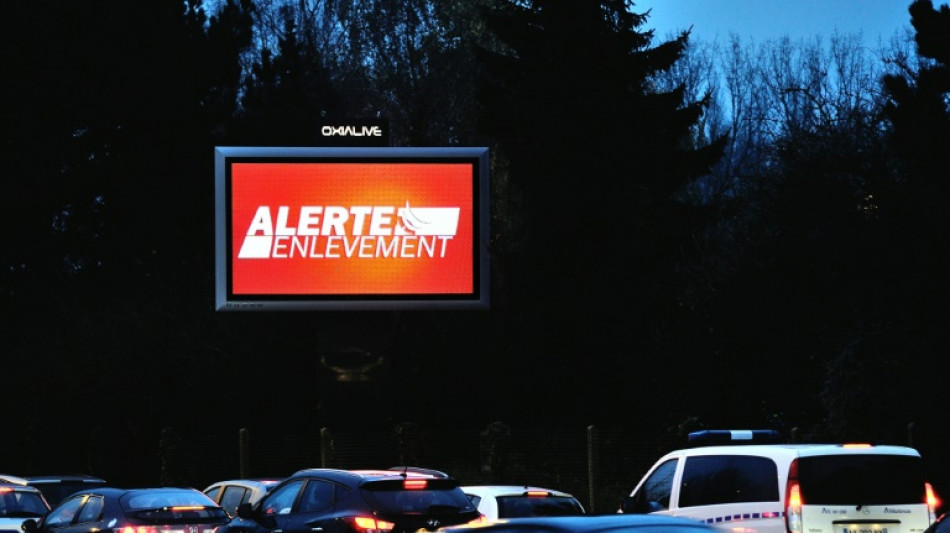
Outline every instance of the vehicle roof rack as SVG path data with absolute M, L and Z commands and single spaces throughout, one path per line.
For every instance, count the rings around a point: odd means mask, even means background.
M 778 431 L 769 429 L 759 429 L 757 430 L 704 430 L 689 433 L 688 440 L 690 444 L 696 446 L 729 444 L 733 445 L 778 443 L 783 441 Z

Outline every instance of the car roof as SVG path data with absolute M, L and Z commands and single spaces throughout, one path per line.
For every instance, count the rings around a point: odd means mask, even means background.
M 35 487 L 28 485 L 24 485 L 19 483 L 15 483 L 0 481 L 0 488 L 7 488 L 19 491 L 37 493 L 41 494 L 41 492 Z
M 72 495 L 85 494 L 95 494 L 110 497 L 120 497 L 127 494 L 133 494 L 145 492 L 180 492 L 184 491 L 201 493 L 202 492 L 190 487 L 148 487 L 126 488 L 107 486 L 97 486 L 77 491 Z
M 671 452 L 664 457 L 681 456 L 720 455 L 758 455 L 779 458 L 791 458 L 825 455 L 876 454 L 914 456 L 920 457 L 919 451 L 909 447 L 888 445 L 861 445 L 857 447 L 855 445 L 822 443 L 824 444 L 759 444 L 702 446 L 690 448 L 685 448 Z
M 283 480 L 279 478 L 261 478 L 259 479 L 233 479 L 214 482 L 206 487 L 203 491 L 204 492 L 216 487 L 228 485 L 229 486 L 240 486 L 250 488 L 265 488 L 275 486 Z
M 22 485 L 27 485 L 27 480 L 22 477 L 4 474 L 0 474 L 0 482 L 11 484 Z
M 92 476 L 80 474 L 71 474 L 67 475 L 48 475 L 26 476 L 22 479 L 31 484 L 66 482 L 72 482 L 76 481 L 80 482 L 97 483 L 107 483 L 104 479 Z
M 585 515 L 532 517 L 503 519 L 486 523 L 472 523 L 442 528 L 441 531 L 512 531 L 516 530 L 573 533 L 604 531 L 615 529 L 645 528 L 654 531 L 658 528 L 668 527 L 678 530 L 685 528 L 714 531 L 713 527 L 692 519 L 660 515 L 640 514 L 610 514 L 606 515 Z
M 476 494 L 483 497 L 488 496 L 492 496 L 496 497 L 503 496 L 519 496 L 529 491 L 542 491 L 547 492 L 551 495 L 565 497 L 574 497 L 566 492 L 554 489 L 550 489 L 536 486 L 526 485 L 468 485 L 461 487 L 463 491 L 468 494 Z
M 317 476 L 355 483 L 363 481 L 371 481 L 387 479 L 401 479 L 405 478 L 420 479 L 448 479 L 444 474 L 438 473 L 434 474 L 411 469 L 403 470 L 371 469 L 364 469 L 348 470 L 324 468 L 313 468 L 297 471 L 290 478 L 305 476 Z

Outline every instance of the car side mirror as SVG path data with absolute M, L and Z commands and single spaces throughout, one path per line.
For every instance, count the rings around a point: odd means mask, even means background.
M 24 521 L 21 525 L 20 529 L 26 533 L 34 533 L 38 531 L 38 524 L 36 520 L 31 518 Z
M 245 502 L 238 505 L 236 512 L 237 516 L 244 519 L 254 519 L 253 507 L 251 503 Z

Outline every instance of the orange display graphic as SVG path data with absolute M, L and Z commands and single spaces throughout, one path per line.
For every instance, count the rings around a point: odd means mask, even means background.
M 275 295 L 279 296 L 400 295 L 471 295 L 475 290 L 476 204 L 472 162 L 425 161 L 291 162 L 234 162 L 230 168 L 229 234 L 230 292 L 237 296 Z

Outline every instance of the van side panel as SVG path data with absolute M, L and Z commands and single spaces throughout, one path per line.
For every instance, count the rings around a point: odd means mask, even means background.
M 781 500 L 783 495 L 779 485 L 779 467 L 773 459 L 764 456 L 729 453 L 725 454 L 706 454 L 686 457 L 683 462 L 673 513 L 677 516 L 695 519 L 731 532 L 740 531 L 747 533 L 785 533 L 784 516 Z

